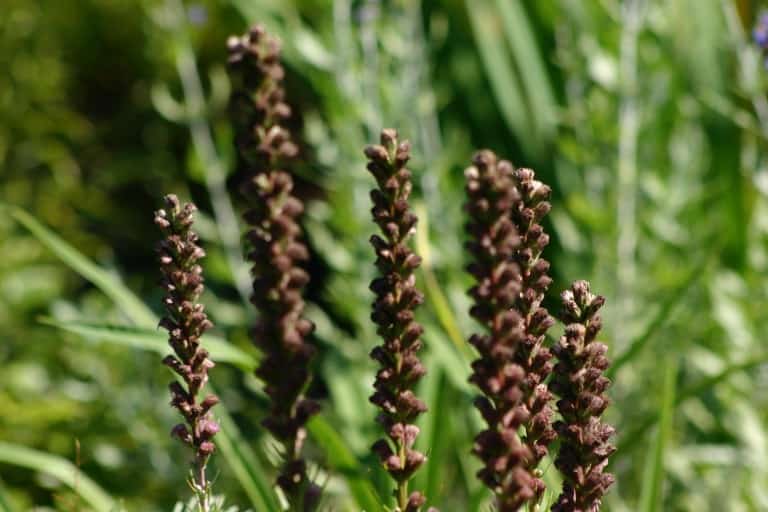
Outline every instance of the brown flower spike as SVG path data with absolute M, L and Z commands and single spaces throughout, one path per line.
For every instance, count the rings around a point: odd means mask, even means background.
M 484 393 L 475 403 L 489 426 L 476 437 L 474 451 L 485 464 L 477 475 L 496 495 L 498 509 L 502 512 L 517 511 L 525 502 L 537 501 L 545 490 L 536 468 L 554 437 L 550 424 L 552 413 L 547 402 L 552 398 L 543 381 L 551 373 L 550 353 L 542 345 L 546 331 L 554 322 L 540 303 L 550 280 L 547 275 L 548 263 L 539 256 L 548 239 L 538 222 L 549 210 L 548 198 L 549 188 L 533 179 L 533 172 L 528 169 L 515 169 L 509 161 L 499 160 L 493 152 L 485 150 L 477 153 L 466 173 L 468 251 L 474 259 L 467 268 L 477 282 L 468 292 L 475 302 L 469 313 L 487 329 L 486 334 L 474 334 L 470 340 L 481 356 L 473 364 L 473 373 L 470 379 Z M 526 434 L 520 439 L 521 426 Z
M 613 475 L 604 472 L 609 457 L 616 449 L 608 442 L 615 430 L 599 420 L 609 403 L 605 393 L 611 381 L 603 374 L 610 364 L 605 355 L 608 347 L 594 340 L 601 328 L 601 320 L 598 311 L 604 303 L 604 297 L 590 293 L 589 282 L 577 281 L 563 293 L 561 319 L 566 325 L 565 333 L 554 348 L 554 352 L 558 359 L 551 385 L 552 390 L 562 398 L 556 403 L 563 420 L 554 424 L 561 441 L 561 446 L 555 464 L 564 477 L 563 489 L 558 501 L 550 508 L 554 512 L 597 512 L 601 504 L 601 498 L 614 480 Z
M 389 439 L 381 439 L 374 444 L 373 449 L 397 485 L 394 492 L 398 512 L 417 512 L 425 502 L 425 497 L 418 491 L 408 492 L 408 481 L 426 459 L 425 455 L 413 448 L 419 429 L 414 423 L 417 417 L 426 410 L 426 405 L 414 395 L 413 390 L 417 382 L 426 372 L 417 355 L 422 345 L 421 337 L 423 329 L 414 319 L 414 309 L 423 302 L 423 296 L 415 286 L 415 271 L 422 260 L 406 244 L 418 220 L 409 207 L 408 199 L 412 189 L 411 174 L 406 165 L 410 157 L 410 145 L 407 141 L 399 142 L 396 130 L 386 129 L 381 132 L 381 144 L 366 147 L 365 153 L 369 160 L 367 167 L 376 180 L 378 187 L 371 192 L 373 219 L 380 228 L 383 236 L 373 235 L 371 241 L 377 257 L 376 263 L 380 276 L 373 280 L 370 287 L 376 296 L 371 317 L 384 343 L 372 350 L 371 357 L 382 365 L 376 376 L 375 391 L 370 400 L 382 410 L 378 418 Z
M 199 341 L 204 332 L 212 326 L 198 300 L 203 290 L 202 268 L 197 261 L 206 254 L 198 245 L 198 236 L 192 231 L 193 215 L 196 209 L 192 203 L 181 206 L 175 195 L 165 196 L 166 209 L 155 211 L 155 222 L 166 236 L 158 245 L 157 250 L 163 276 L 160 283 L 166 294 L 163 301 L 166 313 L 159 324 L 169 331 L 169 343 L 175 354 L 164 357 L 163 362 L 181 377 L 182 383 L 175 381 L 170 385 L 172 404 L 184 417 L 186 424 L 177 424 L 171 434 L 195 449 L 191 482 L 202 510 L 209 511 L 210 485 L 206 476 L 206 465 L 215 448 L 212 437 L 219 431 L 219 426 L 211 417 L 209 411 L 220 400 L 214 395 L 208 395 L 202 402 L 198 402 L 198 395 L 208 380 L 208 370 L 215 366 Z
M 554 320 L 541 304 L 545 293 L 552 281 L 548 274 L 549 262 L 542 257 L 542 252 L 549 242 L 549 237 L 539 222 L 552 209 L 548 200 L 552 189 L 535 179 L 534 170 L 520 168 L 513 171 L 513 179 L 519 196 L 512 210 L 512 219 L 516 226 L 520 244 L 514 251 L 513 259 L 517 264 L 520 272 L 521 290 L 514 307 L 522 319 L 524 335 L 517 348 L 514 359 L 525 372 L 521 388 L 523 392 L 522 402 L 527 411 L 523 441 L 532 454 L 527 464 L 528 471 L 534 474 L 540 461 L 548 452 L 548 447 L 556 436 L 551 424 L 553 415 L 550 404 L 552 397 L 545 382 L 553 370 L 552 354 L 543 344 L 547 330 L 554 324 Z M 537 480 L 537 501 L 544 491 L 543 482 Z
M 252 338 L 264 355 L 256 373 L 265 383 L 265 390 L 271 401 L 270 413 L 263 424 L 282 444 L 283 465 L 277 482 L 294 512 L 314 511 L 319 504 L 320 488 L 309 480 L 305 462 L 301 455 L 308 419 L 319 410 L 319 404 L 303 396 L 311 377 L 310 365 L 316 350 L 307 340 L 315 326 L 303 316 L 305 306 L 301 292 L 310 279 L 308 273 L 300 267 L 309 257 L 298 220 L 304 209 L 303 203 L 293 195 L 293 180 L 291 174 L 281 168 L 298 154 L 297 147 L 283 123 L 291 114 L 290 107 L 284 102 L 283 75 L 278 42 L 267 35 L 261 26 L 255 26 L 243 37 L 229 39 L 229 68 L 233 89 L 230 106 L 241 167 L 248 176 L 243 192 L 251 208 L 243 215 L 250 228 L 246 237 L 252 248 L 248 255 L 254 276 L 252 302 L 260 313 Z

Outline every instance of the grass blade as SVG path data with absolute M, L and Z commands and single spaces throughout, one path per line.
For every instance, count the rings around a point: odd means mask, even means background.
M 75 321 L 62 322 L 49 318 L 42 318 L 41 323 L 82 336 L 86 341 L 107 342 L 154 352 L 163 355 L 170 353 L 170 349 L 167 343 L 168 335 L 164 332 L 136 327 L 93 324 Z M 214 362 L 233 364 L 242 370 L 248 372 L 253 371 L 258 363 L 256 358 L 250 354 L 231 344 L 222 338 L 206 334 L 203 345 L 209 352 Z
M 511 59 L 508 51 L 503 42 L 502 28 L 498 18 L 489 5 L 486 0 L 467 0 L 466 9 L 471 25 L 476 45 L 491 86 L 492 92 L 501 111 L 502 116 L 512 133 L 521 140 L 526 140 L 527 144 L 522 145 L 523 149 L 532 148 L 540 149 L 537 138 L 531 136 L 527 110 L 524 100 L 524 96 L 515 72 L 510 63 Z
M 442 484 L 447 481 L 444 477 L 444 472 L 447 467 L 449 452 L 452 448 L 450 428 L 445 419 L 445 411 L 450 411 L 450 389 L 443 369 L 435 372 L 429 391 L 425 396 L 429 405 L 429 422 L 421 432 L 427 449 L 428 463 L 421 473 L 425 476 L 426 483 L 421 485 L 430 504 L 437 505 L 444 489 Z
M 360 510 L 364 512 L 379 512 L 383 510 L 380 500 L 371 484 L 365 476 L 363 470 L 356 458 L 349 450 L 346 444 L 333 427 L 321 417 L 316 416 L 308 423 L 308 430 L 317 443 L 324 451 L 327 463 L 335 472 L 344 476 L 349 486 L 351 492 Z
M 662 510 L 662 487 L 665 475 L 664 458 L 667 446 L 671 438 L 674 413 L 676 400 L 675 400 L 677 377 L 677 361 L 670 361 L 665 370 L 660 418 L 656 439 L 650 456 L 645 465 L 643 483 L 640 500 L 640 512 L 653 512 L 657 510 Z
M 214 415 L 222 428 L 216 435 L 216 443 L 226 461 L 249 498 L 255 510 L 269 512 L 280 512 L 281 508 L 278 503 L 271 482 L 265 478 L 267 472 L 251 449 L 249 443 L 242 435 L 238 427 L 221 402 L 214 410 Z M 221 396 L 209 382 L 208 387 L 211 393 Z
M 7 492 L 4 485 L 0 479 L 0 512 L 13 512 L 14 510 L 7 495 Z
M 768 363 L 768 354 L 763 354 L 757 357 L 751 358 L 742 362 L 733 364 L 717 374 L 704 379 L 700 382 L 686 388 L 675 397 L 675 408 L 687 400 L 694 397 L 699 396 L 720 383 L 724 381 L 732 375 L 742 371 L 746 371 L 761 365 Z M 622 452 L 630 449 L 644 438 L 645 432 L 653 426 L 659 419 L 659 413 L 653 412 L 647 416 L 632 430 L 621 436 L 621 440 L 618 444 L 618 451 Z
M 418 203 L 415 208 L 417 216 L 420 220 L 417 225 L 416 238 L 416 251 L 422 258 L 422 263 L 420 269 L 424 280 L 427 297 L 427 303 L 434 313 L 445 332 L 460 353 L 467 358 L 472 359 L 472 352 L 465 340 L 457 323 L 452 308 L 447 299 L 433 270 L 430 244 L 429 239 L 429 212 L 423 203 Z
M 516 64 L 516 69 L 525 71 L 519 73 L 519 78 L 525 91 L 531 111 L 537 113 L 529 118 L 542 141 L 550 140 L 555 133 L 557 121 L 557 105 L 555 100 L 552 86 L 546 71 L 545 61 L 542 57 L 526 11 L 520 0 L 496 0 L 496 6 L 503 22 L 504 32 Z
M 0 441 L 0 462 L 23 467 L 55 477 L 74 491 L 97 512 L 110 512 L 116 504 L 107 492 L 92 480 L 81 472 L 77 466 L 68 460 L 58 456 L 31 449 L 26 447 Z
M 216 437 L 217 445 L 228 464 L 256 509 L 275 512 L 280 510 L 271 485 L 264 476 L 268 473 L 259 462 L 222 403 L 215 408 L 215 415 L 222 428 Z M 43 323 L 81 336 L 85 339 L 96 339 L 102 341 L 154 352 L 162 355 L 168 353 L 166 336 L 160 332 L 138 328 L 91 325 L 79 322 L 60 322 L 44 318 Z M 215 361 L 234 364 L 248 371 L 252 371 L 256 364 L 256 360 L 248 354 L 228 344 L 224 340 L 206 336 L 206 345 Z M 210 382 L 207 387 L 211 393 L 217 394 Z
M 28 230 L 43 244 L 66 264 L 84 278 L 92 283 L 104 293 L 123 311 L 125 315 L 138 325 L 154 326 L 158 323 L 155 315 L 120 279 L 109 273 L 94 263 L 36 219 L 20 208 L 10 207 L 10 215 L 18 222 Z
M 676 308 L 685 297 L 686 293 L 699 278 L 711 260 L 707 259 L 694 267 L 678 286 L 670 292 L 661 304 L 655 315 L 647 325 L 641 334 L 631 341 L 627 349 L 616 358 L 606 372 L 607 377 L 612 379 L 623 366 L 633 360 L 664 325 Z
M 280 510 L 271 485 L 264 476 L 268 473 L 259 462 L 224 406 L 221 402 L 215 409 L 215 415 L 222 428 L 216 437 L 217 445 L 228 464 L 256 509 L 271 512 L 276 512 Z M 104 326 L 95 326 L 78 322 L 59 322 L 44 318 L 43 323 L 81 336 L 85 339 L 96 339 L 137 349 L 150 351 L 160 354 L 168 353 L 166 338 L 162 333 L 139 328 Z M 223 340 L 206 336 L 206 345 L 210 350 L 214 360 L 234 364 L 252 370 L 256 363 L 254 358 L 234 347 L 230 346 Z M 209 392 L 220 396 L 215 390 L 212 384 L 208 383 Z

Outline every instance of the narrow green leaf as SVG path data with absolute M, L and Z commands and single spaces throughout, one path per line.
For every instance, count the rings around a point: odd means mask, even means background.
M 465 393 L 474 393 L 468 380 L 471 373 L 471 364 L 470 359 L 459 354 L 453 345 L 444 338 L 438 329 L 434 328 L 430 328 L 430 324 L 425 324 L 425 329 L 424 338 L 426 342 L 432 349 L 435 363 L 445 370 L 446 376 L 455 388 Z
M 10 214 L 13 218 L 27 229 L 42 243 L 66 264 L 87 280 L 94 284 L 118 306 L 131 320 L 139 325 L 153 326 L 157 324 L 155 316 L 149 308 L 117 277 L 109 273 L 94 263 L 36 219 L 18 207 L 9 207 Z
M 55 477 L 74 491 L 97 512 L 110 512 L 116 504 L 107 492 L 102 489 L 97 483 L 82 473 L 76 465 L 64 458 L 25 447 L 0 441 L 0 462 L 26 468 Z
M 264 476 L 268 473 L 259 462 L 223 404 L 219 404 L 215 410 L 215 415 L 223 429 L 216 436 L 217 445 L 228 464 L 256 509 L 275 512 L 280 510 L 271 486 Z M 44 318 L 43 323 L 80 335 L 85 339 L 93 339 L 162 354 L 168 353 L 166 338 L 161 332 L 138 328 L 106 326 L 96 326 L 78 322 L 59 322 Z M 253 357 L 228 344 L 223 340 L 206 336 L 206 345 L 215 361 L 234 364 L 251 372 L 257 363 Z M 217 394 L 210 382 L 208 386 L 210 392 Z
M 250 447 L 249 443 L 245 438 L 225 407 L 220 403 L 215 407 L 214 414 L 222 429 L 216 434 L 216 444 L 250 500 L 255 510 L 269 512 L 280 512 L 281 508 L 277 501 L 274 491 L 270 482 L 266 477 L 268 471 L 262 465 Z M 210 392 L 221 396 L 209 382 L 208 387 Z
M 641 334 L 631 341 L 627 349 L 616 358 L 606 372 L 608 378 L 613 378 L 622 367 L 633 360 L 664 325 L 676 308 L 682 301 L 693 284 L 699 280 L 702 273 L 709 264 L 711 259 L 706 259 L 692 269 L 679 285 L 668 293 L 656 312 Z
M 423 445 L 427 448 L 428 463 L 418 474 L 425 475 L 421 478 L 423 482 L 418 485 L 423 489 L 429 503 L 435 505 L 439 504 L 443 492 L 448 490 L 443 487 L 446 481 L 445 471 L 449 466 L 447 462 L 450 452 L 454 447 L 450 441 L 451 434 L 449 424 L 445 418 L 447 411 L 451 410 L 450 398 L 451 390 L 445 377 L 445 371 L 441 369 L 434 372 L 425 397 L 429 412 L 427 416 L 428 422 L 422 430 Z
M 40 322 L 81 336 L 88 341 L 107 342 L 150 351 L 163 355 L 170 353 L 170 349 L 167 343 L 167 334 L 161 331 L 129 326 L 100 325 L 74 321 L 63 322 L 49 318 L 42 318 Z M 225 339 L 207 334 L 204 338 L 203 344 L 215 362 L 232 364 L 247 372 L 253 371 L 258 363 L 255 357 L 248 353 L 229 343 Z
M 0 512 L 15 512 L 11 504 L 10 500 L 7 495 L 7 492 L 4 485 L 0 479 Z
M 324 451 L 327 463 L 331 469 L 344 476 L 348 484 L 358 506 L 362 512 L 379 512 L 383 510 L 380 500 L 356 458 L 349 450 L 345 442 L 338 434 L 336 430 L 321 417 L 316 416 L 308 423 L 308 430 L 318 444 Z
M 491 86 L 492 92 L 501 111 L 502 116 L 512 133 L 518 138 L 527 142 L 522 148 L 539 148 L 539 141 L 535 136 L 531 137 L 528 115 L 522 90 L 515 72 L 510 63 L 511 57 L 505 45 L 500 21 L 494 11 L 486 0 L 467 0 L 466 8 L 472 28 L 474 39 Z
M 686 388 L 675 397 L 675 408 L 689 399 L 701 395 L 738 372 L 746 371 L 764 364 L 768 364 L 768 354 L 761 354 L 761 355 L 739 363 L 732 364 L 719 373 L 710 377 L 704 379 L 700 382 Z M 644 439 L 645 433 L 659 421 L 659 412 L 652 412 L 632 429 L 621 436 L 617 451 L 622 452 L 629 450 L 636 444 Z
M 451 340 L 459 352 L 467 358 L 472 358 L 471 350 L 465 341 L 457 322 L 454 312 L 451 307 L 433 270 L 431 252 L 431 246 L 429 240 L 429 212 L 424 203 L 418 202 L 415 207 L 416 215 L 420 220 L 417 225 L 416 236 L 416 251 L 422 258 L 421 273 L 424 280 L 427 297 L 427 303 L 433 311 L 445 333 Z
M 662 510 L 662 488 L 665 476 L 664 459 L 667 446 L 671 440 L 673 420 L 676 400 L 677 366 L 676 360 L 671 360 L 667 365 L 665 370 L 661 408 L 659 425 L 652 451 L 645 465 L 643 483 L 640 500 L 640 512 L 653 512 L 657 510 Z
M 551 139 L 555 133 L 557 120 L 557 105 L 555 100 L 552 86 L 546 71 L 546 65 L 539 48 L 525 8 L 519 0 L 496 0 L 496 5 L 503 21 L 505 35 L 510 47 L 512 55 L 516 63 L 516 69 L 520 70 L 519 77 L 527 97 L 531 112 L 536 112 L 530 118 L 530 122 L 544 141 Z
M 481 467 L 481 462 L 477 457 L 470 455 L 471 446 L 466 446 L 461 451 L 453 453 L 454 462 L 461 472 L 464 489 L 469 498 L 468 512 L 485 512 L 492 509 L 490 499 L 493 494 L 476 476 L 477 472 Z M 451 422 L 451 429 L 456 433 L 454 438 L 470 440 L 487 427 L 479 412 L 473 407 L 469 406 L 462 409 L 462 413 L 446 419 Z

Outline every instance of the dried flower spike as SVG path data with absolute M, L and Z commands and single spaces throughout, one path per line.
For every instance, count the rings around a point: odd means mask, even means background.
M 284 71 L 280 59 L 280 45 L 278 40 L 268 35 L 262 26 L 256 24 L 243 37 L 231 36 L 227 42 L 229 55 L 228 65 L 232 86 L 229 110 L 235 130 L 235 140 L 242 166 L 251 173 L 272 171 L 279 165 L 296 157 L 298 153 L 298 147 L 292 140 L 290 131 L 282 124 L 291 116 L 291 108 L 285 101 L 285 91 L 283 85 Z
M 166 313 L 159 324 L 169 331 L 169 343 L 175 354 L 164 357 L 163 362 L 179 375 L 184 384 L 174 381 L 170 386 L 172 398 L 171 404 L 184 416 L 186 424 L 177 424 L 171 434 L 195 449 L 191 483 L 200 503 L 201 510 L 208 511 L 210 506 L 210 484 L 206 476 L 206 465 L 215 448 L 212 437 L 219 431 L 219 425 L 211 418 L 210 409 L 220 400 L 214 395 L 209 395 L 199 403 L 198 396 L 208 380 L 208 370 L 214 366 L 205 349 L 201 347 L 200 338 L 212 325 L 198 301 L 203 289 L 202 267 L 197 262 L 206 254 L 198 245 L 198 236 L 191 230 L 195 208 L 194 204 L 186 204 L 182 207 L 174 194 L 164 197 L 166 208 L 155 212 L 155 222 L 166 236 L 158 245 L 159 262 L 163 276 L 160 283 L 166 294 L 163 301 Z
M 555 423 L 555 428 L 561 440 L 561 446 L 555 464 L 564 477 L 563 490 L 558 500 L 550 509 L 554 512 L 597 512 L 601 504 L 601 498 L 615 479 L 611 474 L 604 472 L 609 457 L 616 449 L 608 442 L 615 430 L 599 420 L 609 403 L 605 393 L 611 382 L 603 374 L 610 364 L 605 356 L 607 347 L 595 339 L 601 327 L 601 320 L 598 311 L 604 303 L 604 297 L 591 294 L 589 283 L 585 281 L 576 281 L 569 290 L 563 291 L 561 319 L 566 325 L 565 333 L 553 350 L 558 359 L 551 385 L 552 390 L 562 398 L 556 403 L 563 420 Z
M 477 349 L 481 357 L 472 363 L 473 373 L 470 379 L 484 394 L 474 402 L 488 425 L 476 438 L 473 452 L 485 463 L 477 476 L 496 494 L 496 504 L 499 512 L 515 512 L 524 504 L 540 495 L 540 482 L 528 469 L 528 463 L 534 458 L 531 449 L 521 441 L 517 431 L 531 418 L 524 402 L 525 369 L 515 359 L 525 338 L 525 319 L 516 307 L 522 288 L 521 270 L 514 257 L 522 243 L 513 219 L 513 211 L 522 199 L 515 183 L 514 169 L 508 161 L 498 161 L 495 154 L 488 150 L 478 152 L 473 159 L 473 165 L 465 171 L 467 202 L 464 207 L 469 216 L 467 249 L 473 258 L 467 269 L 477 282 L 469 291 L 474 303 L 469 313 L 486 329 L 486 333 L 473 335 L 469 340 Z
M 248 254 L 254 276 L 252 302 L 260 314 L 253 332 L 254 343 L 264 354 L 256 373 L 265 383 L 265 390 L 271 401 L 269 415 L 262 423 L 282 445 L 283 464 L 277 481 L 293 512 L 315 511 L 319 503 L 321 489 L 309 480 L 305 461 L 301 454 L 306 435 L 306 423 L 319 409 L 319 404 L 303 396 L 311 378 L 310 365 L 316 350 L 307 340 L 314 328 L 313 323 L 303 317 L 304 307 L 302 292 L 310 277 L 300 266 L 309 259 L 308 251 L 302 240 L 302 229 L 297 220 L 304 210 L 303 203 L 293 195 L 293 180 L 291 174 L 279 168 L 297 155 L 297 148 L 289 132 L 281 123 L 290 116 L 290 109 L 284 101 L 283 76 L 278 43 L 259 26 L 255 26 L 243 37 L 229 39 L 229 69 L 233 85 L 231 109 L 241 167 L 248 176 L 243 192 L 251 208 L 243 215 L 249 227 L 247 238 L 252 250 Z
M 421 336 L 423 329 L 414 319 L 414 310 L 423 300 L 423 295 L 416 289 L 414 272 L 422 260 L 408 247 L 407 242 L 418 220 L 409 207 L 408 199 L 412 189 L 411 174 L 406 165 L 410 157 L 410 145 L 407 141 L 399 142 L 396 130 L 386 129 L 381 132 L 381 144 L 366 147 L 365 153 L 369 160 L 367 167 L 376 180 L 378 187 L 371 192 L 373 219 L 380 228 L 383 236 L 373 235 L 371 241 L 377 257 L 376 264 L 380 275 L 372 281 L 370 288 L 376 295 L 371 316 L 384 343 L 372 350 L 371 357 L 382 365 L 376 376 L 375 391 L 370 400 L 382 410 L 378 418 L 389 439 L 380 439 L 372 447 L 397 485 L 394 492 L 398 512 L 417 512 L 425 502 L 425 497 L 418 491 L 408 492 L 409 479 L 427 458 L 413 448 L 419 429 L 414 423 L 417 417 L 426 410 L 425 404 L 415 396 L 413 390 L 418 380 L 425 374 L 425 369 L 416 354 L 422 346 Z
M 513 307 L 520 314 L 524 335 L 517 347 L 514 358 L 516 363 L 526 372 L 520 387 L 523 393 L 522 402 L 527 412 L 523 441 L 531 453 L 531 458 L 527 460 L 527 469 L 533 476 L 540 461 L 548 452 L 548 447 L 557 436 L 551 425 L 553 414 L 550 404 L 552 396 L 545 381 L 552 372 L 552 354 L 543 344 L 547 330 L 554 324 L 554 320 L 542 305 L 544 294 L 552 281 L 548 274 L 549 262 L 542 257 L 542 252 L 549 242 L 549 237 L 539 222 L 552 209 L 548 200 L 552 189 L 535 179 L 534 170 L 519 167 L 512 174 L 518 195 L 511 213 L 519 239 L 519 246 L 513 251 L 513 259 L 519 268 L 521 289 Z M 541 479 L 536 480 L 537 493 L 536 500 L 540 499 L 545 488 Z M 512 165 L 500 161 L 499 166 Z

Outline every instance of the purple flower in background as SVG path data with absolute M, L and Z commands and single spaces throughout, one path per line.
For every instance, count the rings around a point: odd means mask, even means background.
M 759 46 L 764 49 L 768 46 L 768 13 L 764 11 L 760 16 L 757 24 L 753 31 L 753 36 L 755 43 Z
M 755 44 L 762 50 L 764 57 L 768 52 L 768 12 L 763 12 L 759 17 L 756 25 L 753 31 L 753 37 Z M 768 56 L 766 56 L 764 60 L 764 64 L 768 69 Z
M 189 6 L 187 10 L 187 15 L 190 22 L 194 25 L 202 25 L 206 22 L 208 18 L 208 14 L 207 10 L 205 6 L 200 4 L 194 4 Z

